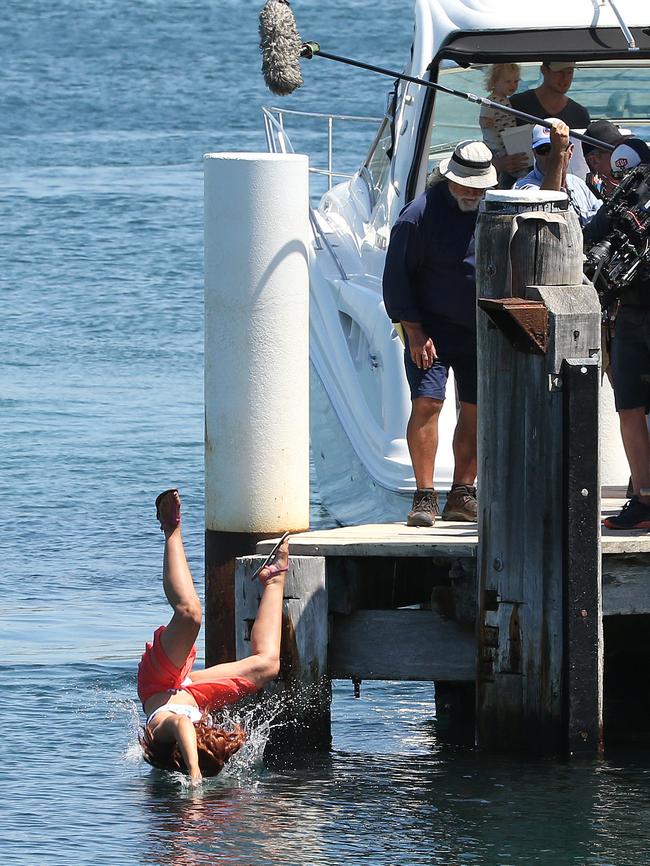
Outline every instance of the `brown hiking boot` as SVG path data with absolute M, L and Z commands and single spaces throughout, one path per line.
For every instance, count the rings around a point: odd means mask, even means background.
M 436 518 L 439 514 L 437 492 L 432 488 L 416 490 L 413 500 L 412 508 L 407 517 L 406 526 L 429 527 L 433 526 Z
M 476 486 L 461 484 L 453 484 L 447 496 L 447 500 L 442 515 L 443 520 L 456 521 L 477 522 L 477 501 Z

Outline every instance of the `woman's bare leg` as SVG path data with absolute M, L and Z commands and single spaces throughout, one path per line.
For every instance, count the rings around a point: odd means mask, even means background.
M 176 489 L 166 493 L 160 501 L 158 507 L 158 514 L 165 537 L 165 546 L 163 558 L 163 587 L 165 595 L 174 611 L 173 615 L 161 638 L 163 648 L 170 661 L 177 667 L 182 667 L 197 637 L 201 623 L 201 605 L 196 593 L 184 550 L 180 521 L 176 524 L 175 516 L 180 515 L 180 497 Z
M 251 634 L 251 646 L 253 655 L 262 657 L 270 662 L 275 668 L 272 677 L 276 676 L 279 669 L 284 589 L 285 579 L 289 556 L 289 542 L 287 538 L 279 549 L 274 561 L 260 572 L 259 579 L 263 584 L 264 588 Z
M 192 681 L 197 682 L 209 680 L 219 677 L 230 677 L 239 676 L 251 680 L 259 689 L 278 675 L 280 664 L 280 651 L 285 574 L 288 567 L 289 543 L 287 538 L 280 547 L 273 562 L 259 573 L 259 579 L 264 587 L 255 621 L 251 633 L 251 643 L 252 655 L 242 660 L 217 665 L 190 673 Z

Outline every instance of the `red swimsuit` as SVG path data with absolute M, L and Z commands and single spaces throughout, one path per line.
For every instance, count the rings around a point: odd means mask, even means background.
M 177 668 L 168 658 L 161 643 L 160 638 L 166 627 L 161 625 L 155 632 L 152 643 L 147 642 L 138 667 L 137 684 L 138 696 L 143 706 L 149 698 L 158 693 L 171 692 L 182 690 L 188 692 L 195 700 L 202 711 L 206 709 L 216 710 L 226 705 L 234 703 L 247 695 L 253 694 L 259 690 L 252 682 L 242 677 L 222 678 L 194 683 L 188 678 L 196 657 L 196 646 L 192 648 L 182 668 Z

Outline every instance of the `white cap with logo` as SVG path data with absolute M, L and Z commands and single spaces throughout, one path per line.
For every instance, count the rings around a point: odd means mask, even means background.
M 550 129 L 537 123 L 532 130 L 531 139 L 531 145 L 533 150 L 540 146 L 550 144 Z M 548 123 L 560 122 L 558 118 L 550 117 L 544 119 Z
M 634 168 L 643 163 L 647 164 L 650 163 L 650 149 L 646 143 L 640 139 L 636 138 L 630 138 L 616 147 L 612 153 L 610 159 L 612 170 L 616 172 L 623 172 Z

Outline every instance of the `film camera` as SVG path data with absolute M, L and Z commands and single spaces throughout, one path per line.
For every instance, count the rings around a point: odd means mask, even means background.
M 584 266 L 584 273 L 595 285 L 604 309 L 620 296 L 626 287 L 636 278 L 650 280 L 650 165 L 642 164 L 627 173 L 621 181 L 612 196 L 602 205 L 610 219 L 610 229 L 606 236 L 588 250 Z

